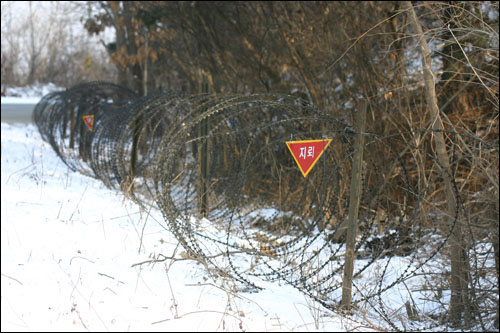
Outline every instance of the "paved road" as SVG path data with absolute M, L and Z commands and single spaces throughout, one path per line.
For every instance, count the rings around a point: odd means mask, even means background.
M 1 122 L 12 123 L 21 123 L 26 124 L 32 122 L 32 113 L 34 108 L 36 104 L 1 104 Z

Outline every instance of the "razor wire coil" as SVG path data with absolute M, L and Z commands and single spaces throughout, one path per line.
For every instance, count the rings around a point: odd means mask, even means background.
M 337 310 L 342 283 L 340 276 L 344 266 L 340 259 L 343 254 L 342 223 L 347 217 L 354 133 L 346 122 L 316 109 L 305 102 L 292 96 L 277 94 L 259 94 L 243 96 L 189 95 L 166 92 L 140 97 L 128 89 L 107 82 L 91 82 L 44 96 L 34 109 L 33 119 L 43 138 L 70 169 L 101 180 L 107 187 L 122 191 L 143 207 L 154 206 L 161 211 L 167 227 L 192 257 L 201 260 L 218 274 L 231 276 L 246 288 L 260 289 L 259 280 L 284 281 L 299 289 L 332 311 Z M 381 294 L 412 276 L 443 248 L 457 221 L 462 202 L 458 199 L 456 211 L 450 231 L 432 253 L 423 254 L 418 248 L 426 231 L 419 216 L 420 207 L 426 203 L 424 198 L 436 177 L 424 188 L 413 180 L 407 167 L 411 159 L 403 148 L 409 146 L 400 133 L 383 136 L 366 132 L 362 209 L 356 253 L 368 253 L 366 262 L 355 270 L 354 277 L 359 276 L 381 258 L 389 258 L 379 278 L 376 292 L 353 298 L 353 304 L 368 302 L 375 296 L 382 305 Z M 300 174 L 284 143 L 292 137 L 300 140 L 332 137 L 333 141 L 307 178 Z M 381 208 L 388 213 L 387 220 L 399 218 L 389 226 L 396 234 L 384 232 L 381 238 L 373 237 L 378 212 Z M 393 256 L 410 258 L 397 278 L 385 277 Z M 221 231 L 217 234 L 208 234 L 203 226 L 208 220 Z M 93 116 L 92 129 L 84 123 L 83 116 Z M 397 329 L 382 306 L 382 314 L 393 328 Z M 425 157 L 437 164 L 433 155 L 428 151 Z M 498 150 L 498 145 L 487 144 L 488 148 Z M 461 197 L 454 181 L 456 198 Z

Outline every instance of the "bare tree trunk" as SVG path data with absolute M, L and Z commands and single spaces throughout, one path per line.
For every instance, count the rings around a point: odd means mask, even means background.
M 33 84 L 36 77 L 36 73 L 38 66 L 39 51 L 35 42 L 36 38 L 35 33 L 34 21 L 35 19 L 32 6 L 34 2 L 30 1 L 29 4 L 29 35 L 30 33 L 29 42 L 30 47 L 29 54 L 29 72 L 27 82 L 29 84 Z
M 126 47 L 128 55 L 138 55 L 138 48 L 136 44 L 136 40 L 134 28 L 133 23 L 132 3 L 128 1 L 122 1 L 123 9 L 122 16 L 125 22 L 125 29 L 127 36 L 126 43 Z M 142 70 L 138 62 L 133 65 L 128 65 L 131 72 L 129 77 L 130 81 L 130 87 L 140 95 L 144 95 L 142 82 L 143 78 Z
M 113 19 L 113 24 L 115 28 L 116 34 L 116 49 L 112 51 L 108 50 L 110 57 L 113 52 L 119 52 L 122 48 L 122 47 L 126 45 L 125 28 L 123 24 L 119 21 L 120 15 L 119 6 L 110 6 L 111 11 Z M 128 87 L 127 74 L 127 67 L 121 64 L 122 63 L 117 63 L 118 75 L 118 84 L 123 86 Z
M 143 77 L 143 95 L 146 96 L 147 96 L 148 92 L 148 35 L 146 30 L 145 35 L 145 48 L 144 46 L 145 52 L 144 64 Z
M 422 28 L 417 18 L 416 14 L 410 1 L 406 1 L 402 4 L 408 12 L 410 23 L 417 36 L 422 56 L 422 63 L 426 97 L 432 120 L 432 129 L 437 131 L 434 134 L 434 139 L 438 161 L 442 170 L 443 181 L 445 186 L 448 218 L 448 226 L 454 228 L 449 239 L 450 243 L 451 279 L 451 292 L 449 314 L 449 319 L 451 323 L 458 324 L 460 321 L 464 312 L 470 310 L 464 308 L 468 296 L 466 280 L 463 278 L 465 273 L 465 265 L 464 250 L 462 237 L 462 227 L 458 218 L 456 201 L 450 171 L 450 163 L 443 132 L 444 127 L 440 118 L 435 89 L 434 77 L 431 66 L 431 58 L 429 48 L 424 36 Z M 446 226 L 443 230 L 447 231 Z

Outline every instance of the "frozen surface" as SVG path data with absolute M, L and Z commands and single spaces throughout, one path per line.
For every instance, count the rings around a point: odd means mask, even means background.
M 56 91 L 64 90 L 64 88 L 59 87 L 53 84 L 36 84 L 31 86 L 21 87 L 8 87 L 6 90 L 6 96 L 1 96 L 1 104 L 34 104 L 38 103 L 43 96 L 49 93 Z
M 261 282 L 267 289 L 257 293 L 232 293 L 232 281 L 213 281 L 207 274 L 203 265 L 191 260 L 166 261 L 154 264 L 132 265 L 150 260 L 160 254 L 181 258 L 183 250 L 165 228 L 163 218 L 158 211 L 145 212 L 118 193 L 108 190 L 97 180 L 69 171 L 54 153 L 49 145 L 42 141 L 33 125 L 8 125 L 1 123 L 1 331 L 228 331 L 346 331 L 358 325 L 317 309 L 317 305 L 295 289 L 283 284 Z

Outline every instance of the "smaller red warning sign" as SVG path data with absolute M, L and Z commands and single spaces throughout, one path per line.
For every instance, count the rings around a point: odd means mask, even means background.
M 292 141 L 287 141 L 286 143 L 295 160 L 301 171 L 304 177 L 306 177 L 312 169 L 315 164 L 321 156 L 326 148 L 330 143 L 332 139 L 322 139 L 320 140 L 314 140 Z
M 85 123 L 90 131 L 94 130 L 93 129 L 94 117 L 94 115 L 84 115 L 83 118 L 84 123 Z

